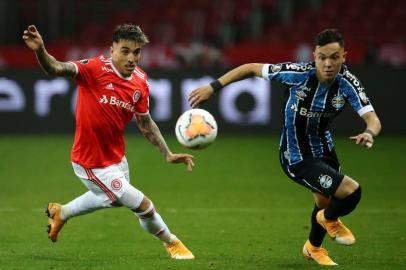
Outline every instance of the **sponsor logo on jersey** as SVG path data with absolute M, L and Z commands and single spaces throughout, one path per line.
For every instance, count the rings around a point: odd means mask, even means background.
M 135 112 L 135 107 L 129 102 L 127 102 L 117 99 L 117 97 L 113 96 L 108 97 L 105 95 L 101 95 L 103 96 L 99 99 L 99 103 L 103 104 L 107 104 L 123 108 L 131 112 Z
M 318 179 L 320 184 L 323 188 L 329 188 L 332 184 L 332 177 L 328 175 L 325 175 L 321 174 Z
M 107 99 L 106 95 L 104 95 L 100 98 L 99 103 L 103 103 L 104 104 L 108 103 L 108 99 Z
M 106 86 L 106 89 L 110 90 L 114 90 L 114 87 L 112 83 L 108 83 Z
M 138 89 L 136 89 L 133 95 L 133 101 L 134 103 L 138 102 L 139 98 L 140 100 L 141 95 L 141 91 Z
M 112 189 L 117 190 L 118 190 L 122 187 L 122 183 L 119 179 L 115 179 L 111 181 L 111 185 Z
M 312 67 L 312 65 L 310 64 L 305 65 L 301 65 L 294 63 L 288 63 L 290 64 L 286 64 L 286 68 L 287 70 L 298 71 L 306 71 L 311 69 Z
M 89 62 L 89 60 L 88 59 L 85 59 L 78 61 L 82 64 L 88 64 Z
M 329 118 L 334 116 L 335 113 L 331 112 L 325 112 L 309 111 L 305 108 L 301 107 L 299 111 L 299 114 L 306 117 L 311 118 L 318 118 L 325 117 Z
M 332 102 L 332 106 L 337 109 L 339 109 L 343 107 L 345 103 L 345 101 L 342 95 L 335 95 L 337 96 L 333 97 L 332 101 L 330 102 Z
M 105 66 L 101 67 L 101 70 L 107 72 L 114 72 L 113 69 L 109 68 Z
M 348 79 L 348 80 L 353 87 L 357 89 L 356 90 L 360 92 L 364 91 L 364 87 L 362 87 L 360 81 L 352 74 L 348 71 L 348 70 L 343 73 L 345 74 L 343 74 L 346 79 Z

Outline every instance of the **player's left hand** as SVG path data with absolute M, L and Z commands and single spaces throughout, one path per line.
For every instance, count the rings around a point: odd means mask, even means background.
M 166 156 L 166 158 L 167 162 L 174 163 L 182 163 L 186 164 L 187 168 L 187 170 L 191 172 L 193 170 L 194 164 L 193 160 L 193 156 L 189 154 L 170 154 Z
M 359 144 L 367 148 L 371 148 L 373 146 L 374 140 L 372 135 L 368 133 L 364 132 L 364 133 L 359 134 L 355 136 L 351 136 L 350 139 L 355 140 L 356 144 Z

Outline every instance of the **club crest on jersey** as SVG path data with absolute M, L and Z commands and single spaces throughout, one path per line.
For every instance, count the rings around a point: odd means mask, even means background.
M 112 189 L 117 190 L 119 190 L 122 186 L 122 184 L 120 180 L 119 179 L 115 179 L 111 181 L 111 185 Z
M 138 102 L 139 98 L 140 100 L 141 95 L 141 91 L 139 89 L 135 90 L 135 91 L 133 95 L 133 101 L 134 103 Z
M 321 174 L 318 179 L 319 179 L 319 181 L 320 185 L 324 188 L 329 188 L 332 184 L 332 177 L 328 175 L 325 175 Z
M 369 100 L 368 99 L 365 93 L 365 92 L 360 91 L 359 94 L 359 96 L 362 102 L 364 103 L 368 103 Z
M 272 73 L 276 73 L 280 71 L 282 69 L 282 65 L 280 64 L 271 64 L 270 67 Z
M 89 62 L 89 60 L 88 59 L 85 59 L 78 61 L 82 64 L 88 64 Z
M 337 109 L 339 109 L 343 107 L 345 103 L 345 101 L 342 95 L 338 95 L 334 97 L 333 97 L 332 101 L 330 102 L 332 102 L 332 106 Z

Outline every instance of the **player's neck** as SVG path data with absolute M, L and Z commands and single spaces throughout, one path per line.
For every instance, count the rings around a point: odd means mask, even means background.
M 328 85 L 327 86 L 332 84 L 335 80 L 337 75 L 332 79 L 328 79 L 322 78 L 322 76 L 317 72 L 316 71 L 316 76 L 320 84 L 324 85 Z

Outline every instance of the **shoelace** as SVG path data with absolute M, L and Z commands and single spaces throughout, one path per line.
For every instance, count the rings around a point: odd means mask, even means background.
M 323 256 L 328 256 L 328 254 L 327 250 L 321 247 L 320 248 L 314 249 L 315 253 L 314 251 L 312 255 L 319 258 Z
M 336 220 L 338 221 L 329 221 L 328 224 L 332 233 L 335 235 L 336 235 L 341 231 L 342 227 L 343 227 L 341 222 L 339 221 L 341 220 Z

